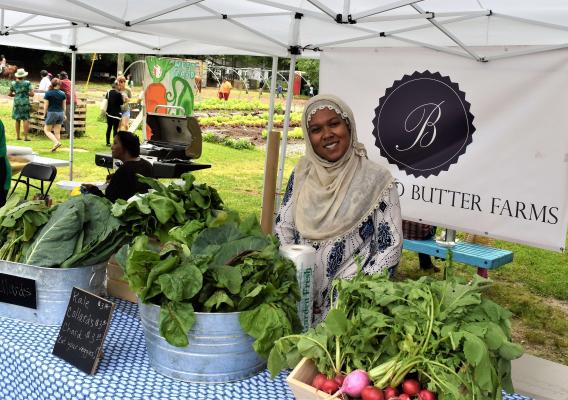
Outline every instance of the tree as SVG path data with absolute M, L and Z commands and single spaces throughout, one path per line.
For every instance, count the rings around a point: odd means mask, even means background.
M 296 65 L 296 70 L 299 71 L 305 72 L 310 83 L 315 88 L 319 88 L 319 65 L 320 63 L 318 59 L 298 59 Z

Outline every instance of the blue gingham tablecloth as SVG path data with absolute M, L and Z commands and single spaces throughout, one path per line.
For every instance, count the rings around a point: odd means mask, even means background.
M 95 375 L 88 375 L 51 354 L 59 329 L 0 317 L 0 400 L 156 400 L 176 399 L 201 400 L 293 400 L 294 396 L 285 382 L 287 374 L 283 373 L 272 381 L 267 370 L 252 378 L 229 384 L 193 384 L 177 381 L 158 374 L 150 366 L 142 327 L 139 318 L 137 305 L 113 298 L 116 306 L 104 347 L 104 356 Z M 527 400 L 528 398 L 518 395 L 506 395 L 505 400 Z

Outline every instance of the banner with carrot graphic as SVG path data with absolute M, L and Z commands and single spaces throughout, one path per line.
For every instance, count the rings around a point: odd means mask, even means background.
M 196 71 L 198 67 L 194 62 L 179 59 L 150 56 L 145 58 L 146 66 L 144 77 L 144 99 L 146 112 L 151 112 L 175 114 L 181 114 L 181 112 L 176 110 L 157 106 L 177 106 L 183 108 L 187 116 L 192 115 L 194 103 L 194 92 Z M 150 127 L 146 124 L 146 138 L 150 140 L 152 133 Z

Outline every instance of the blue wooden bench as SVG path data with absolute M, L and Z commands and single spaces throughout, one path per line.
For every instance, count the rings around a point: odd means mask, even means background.
M 506 250 L 489 247 L 478 244 L 463 242 L 458 242 L 452 249 L 454 261 L 477 267 L 478 275 L 488 278 L 488 270 L 498 268 L 513 261 L 513 252 Z M 439 244 L 434 240 L 405 240 L 403 244 L 404 249 L 444 259 L 448 258 L 448 248 Z

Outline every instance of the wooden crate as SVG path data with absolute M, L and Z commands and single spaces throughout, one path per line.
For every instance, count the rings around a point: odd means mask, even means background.
M 296 399 L 307 400 L 324 400 L 332 398 L 332 396 L 311 386 L 311 383 L 313 379 L 318 373 L 314 363 L 309 358 L 303 358 L 290 374 L 287 379 L 287 382 L 291 389 Z M 341 395 L 338 399 L 342 399 Z
M 117 264 L 113 256 L 107 265 L 107 293 L 108 295 L 116 297 L 135 303 L 137 302 L 137 297 L 135 293 L 130 289 L 127 282 L 124 278 L 124 272 L 122 268 Z
M 30 133 L 43 134 L 44 126 L 45 126 L 44 103 L 43 98 L 38 96 L 34 98 L 31 109 L 30 118 Z M 79 136 L 83 135 L 86 130 L 86 123 L 87 107 L 86 96 L 78 94 L 77 97 L 77 104 L 75 107 L 74 128 L 74 132 Z M 61 130 L 61 134 L 67 134 L 63 123 Z

